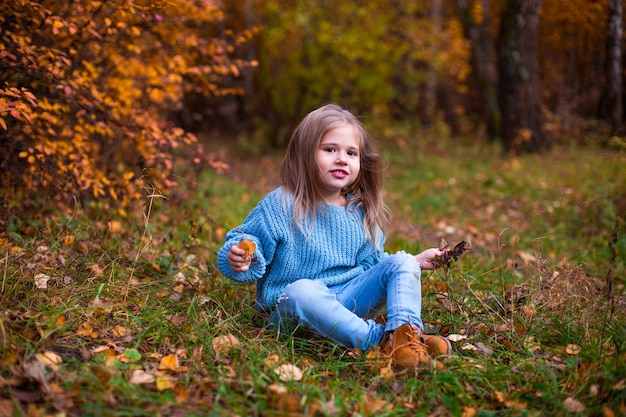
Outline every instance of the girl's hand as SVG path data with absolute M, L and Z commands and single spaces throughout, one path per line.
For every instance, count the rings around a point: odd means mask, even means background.
M 252 258 L 245 255 L 246 251 L 240 248 L 236 245 L 232 245 L 230 249 L 228 256 L 228 262 L 233 271 L 238 272 L 244 272 L 248 271 L 251 263 Z
M 441 250 L 437 248 L 431 248 L 426 250 L 415 256 L 416 261 L 420 264 L 422 270 L 431 270 L 435 269 L 432 263 L 431 264 L 432 259 L 436 257 L 441 256 L 446 252 L 451 249 L 447 249 Z

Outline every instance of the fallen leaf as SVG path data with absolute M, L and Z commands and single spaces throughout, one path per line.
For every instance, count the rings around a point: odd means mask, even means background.
M 62 363 L 62 359 L 59 355 L 51 351 L 47 351 L 42 354 L 35 354 L 35 357 L 42 365 L 47 366 L 56 372 L 58 369 L 58 365 Z
M 186 403 L 189 399 L 190 394 L 189 393 L 182 385 L 177 384 L 173 389 L 173 390 L 176 394 L 176 401 L 178 404 L 182 404 Z
M 80 323 L 77 333 L 79 336 L 83 336 L 93 338 L 97 338 L 99 335 L 99 331 L 96 329 L 94 327 L 91 323 L 87 322 L 83 322 L 81 325 Z
M 133 373 L 129 382 L 131 384 L 147 384 L 155 382 L 156 378 L 152 374 L 148 373 L 143 370 L 135 370 Z
M 379 376 L 383 378 L 388 380 L 392 378 L 394 376 L 394 372 L 392 368 L 388 366 L 380 368 L 379 372 Z
M 436 300 L 443 305 L 446 309 L 452 313 L 455 313 L 456 309 L 451 301 L 450 301 L 449 297 L 441 296 L 437 296 Z
M 606 417 L 614 417 L 615 415 L 614 411 L 607 405 L 603 405 L 603 416 Z
M 575 344 L 568 344 L 566 348 L 566 353 L 570 355 L 576 355 L 580 353 L 581 349 L 581 347 Z
M 113 234 L 119 232 L 122 228 L 122 224 L 121 222 L 117 220 L 115 220 L 107 222 L 107 228 L 109 232 Z
M 477 350 L 484 355 L 489 357 L 493 355 L 494 351 L 490 346 L 485 344 L 481 342 L 477 342 L 476 345 Z
M 567 410 L 571 413 L 582 413 L 586 408 L 582 402 L 572 397 L 569 397 L 564 400 L 564 405 Z
M 461 347 L 461 350 L 469 350 L 478 351 L 478 349 L 475 345 L 471 344 L 466 344 Z
M 55 322 L 57 326 L 60 326 L 66 322 L 67 318 L 68 317 L 64 314 L 59 315 L 55 321 Z
M 364 416 L 368 416 L 373 415 L 377 415 L 384 411 L 389 411 L 393 409 L 393 405 L 388 403 L 384 400 L 376 398 L 369 393 L 367 393 L 361 408 Z
M 63 236 L 62 241 L 63 239 L 63 244 L 66 246 L 71 246 L 74 242 L 75 239 L 73 235 L 68 234 L 68 235 Z
M 174 354 L 170 354 L 162 358 L 158 367 L 158 370 L 167 371 L 173 371 L 178 372 L 180 369 L 179 361 L 178 356 Z
M 452 324 L 445 324 L 440 328 L 439 333 L 440 335 L 445 337 L 449 336 L 450 332 L 452 328 Z
M 464 417 L 473 417 L 476 415 L 477 411 L 475 408 L 468 406 L 462 406 L 462 412 L 461 416 Z
M 264 361 L 264 363 L 269 367 L 273 367 L 280 362 L 280 359 L 278 355 L 275 354 L 268 356 Z
M 284 385 L 273 383 L 268 388 L 270 392 L 270 399 L 275 409 L 292 413 L 296 413 L 301 410 L 300 402 L 300 396 L 294 393 L 289 393 L 287 389 Z
M 170 389 L 174 386 L 172 382 L 171 377 L 168 375 L 161 375 L 157 377 L 156 378 L 156 386 L 157 390 L 162 391 Z
M 299 381 L 302 379 L 303 375 L 302 371 L 296 366 L 288 363 L 286 363 L 277 367 L 273 372 L 277 373 L 281 381 Z
M 87 269 L 90 269 L 96 277 L 100 277 L 104 275 L 104 270 L 97 264 L 95 264 L 91 266 Z
M 533 303 L 529 305 L 523 305 L 521 308 L 522 313 L 526 321 L 530 321 L 533 316 L 536 312 L 536 307 Z
M 317 399 L 314 400 L 315 409 L 319 409 L 322 415 L 339 415 L 340 411 L 335 405 L 335 400 L 334 395 L 330 400 L 323 402 Z M 311 415 L 317 415 L 316 413 Z
M 467 339 L 467 335 L 453 334 L 451 334 L 447 336 L 447 339 L 452 342 L 459 342 L 459 341 Z
M 537 262 L 537 257 L 534 255 L 520 250 L 518 253 L 521 259 L 526 265 Z
M 36 360 L 26 363 L 23 368 L 24 378 L 37 382 L 46 387 L 48 383 L 45 374 L 44 364 Z
M 498 402 L 503 403 L 506 401 L 506 396 L 503 392 L 499 391 L 495 391 L 494 393 L 494 397 Z
M 131 334 L 131 331 L 123 326 L 117 325 L 112 330 L 112 332 L 113 336 L 118 337 L 123 337 L 127 336 Z
M 514 329 L 517 336 L 524 336 L 527 334 L 528 330 L 525 324 L 522 322 L 518 320 L 516 320 L 514 324 Z
M 176 326 L 180 326 L 185 322 L 186 318 L 186 316 L 180 316 L 168 315 L 167 317 L 166 315 L 166 319 Z
M 504 403 L 506 407 L 515 409 L 522 410 L 527 408 L 527 403 L 519 401 L 513 400 L 506 400 Z
M 219 242 L 223 241 L 225 236 L 226 231 L 227 230 L 223 227 L 220 226 L 216 228 L 214 232 L 215 236 L 214 237 L 215 241 Z
M 233 348 L 237 347 L 239 344 L 239 340 L 235 336 L 230 333 L 214 337 L 212 344 L 214 352 L 218 355 L 226 352 Z
M 101 346 L 94 348 L 93 353 L 94 355 L 98 355 L 99 358 L 103 358 L 104 359 L 104 363 L 108 366 L 112 365 L 117 359 L 116 360 L 116 355 L 113 349 L 112 350 L 109 346 L 103 345 L 105 346 Z
M 47 282 L 52 279 L 51 277 L 45 274 L 41 273 L 35 275 L 34 279 L 35 281 L 35 286 L 40 289 L 47 289 Z
M 626 379 L 621 379 L 611 386 L 613 390 L 620 391 L 626 388 Z
M 375 371 L 382 367 L 386 367 L 387 362 L 390 360 L 388 356 L 383 353 L 380 349 L 372 349 L 368 351 L 366 358 L 370 369 L 370 370 Z
M 247 238 L 244 239 L 238 243 L 237 247 L 244 250 L 245 251 L 244 256 L 252 258 L 256 249 L 256 245 L 254 242 Z

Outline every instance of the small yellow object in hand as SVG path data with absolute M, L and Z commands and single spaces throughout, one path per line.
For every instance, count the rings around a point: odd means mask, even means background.
M 256 249 L 256 245 L 254 242 L 247 238 L 245 238 L 238 243 L 237 247 L 244 250 L 245 252 L 244 256 L 252 258 Z

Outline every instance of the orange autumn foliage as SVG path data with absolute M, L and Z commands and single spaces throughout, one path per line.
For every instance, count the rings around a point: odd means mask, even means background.
M 235 57 L 237 48 L 253 36 L 252 30 L 244 33 L 217 32 L 216 28 L 223 15 L 214 2 L 201 0 L 174 0 L 163 2 L 121 0 L 113 2 L 95 1 L 48 1 L 44 3 L 25 0 L 13 0 L 0 3 L 0 104 L 0 196 L 9 200 L 25 192 L 84 198 L 108 198 L 127 205 L 141 193 L 141 183 L 136 180 L 150 170 L 151 179 L 164 187 L 175 183 L 169 175 L 176 156 L 184 152 L 188 160 L 198 164 L 209 162 L 195 136 L 169 122 L 169 116 L 181 108 L 181 100 L 186 92 L 211 96 L 239 92 L 219 86 L 225 77 L 238 75 L 252 64 Z

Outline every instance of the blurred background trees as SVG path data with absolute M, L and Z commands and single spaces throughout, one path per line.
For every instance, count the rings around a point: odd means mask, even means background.
M 142 177 L 166 186 L 175 183 L 168 173 L 179 150 L 186 147 L 193 163 L 210 162 L 193 134 L 182 129 L 170 116 L 175 112 L 181 112 L 185 95 L 194 94 L 209 97 L 241 92 L 237 89 L 225 87 L 222 82 L 226 77 L 239 74 L 250 63 L 234 57 L 233 51 L 251 37 L 252 32 L 238 33 L 215 29 L 224 16 L 217 6 L 205 1 L 170 0 L 161 2 L 121 0 L 109 1 L 48 1 L 41 3 L 24 0 L 9 0 L 0 4 L 0 169 L 0 197 L 14 198 L 27 190 L 41 196 L 88 198 L 106 197 L 125 205 L 136 198 L 145 184 L 136 180 Z
M 415 123 L 440 132 L 502 142 L 504 151 L 512 153 L 542 151 L 557 143 L 573 142 L 604 146 L 623 131 L 622 5 L 617 0 L 362 0 L 351 2 L 316 0 L 236 0 L 88 1 L 84 0 L 35 2 L 26 0 L 11 0 L 0 3 L 0 188 L 0 195 L 9 200 L 28 190 L 85 198 L 107 197 L 126 204 L 140 193 L 136 178 L 146 175 L 166 186 L 175 182 L 168 174 L 178 153 L 194 163 L 220 165 L 204 152 L 195 134 L 233 140 L 244 137 L 260 146 L 282 147 L 292 129 L 305 113 L 325 102 L 335 101 L 382 123 Z

